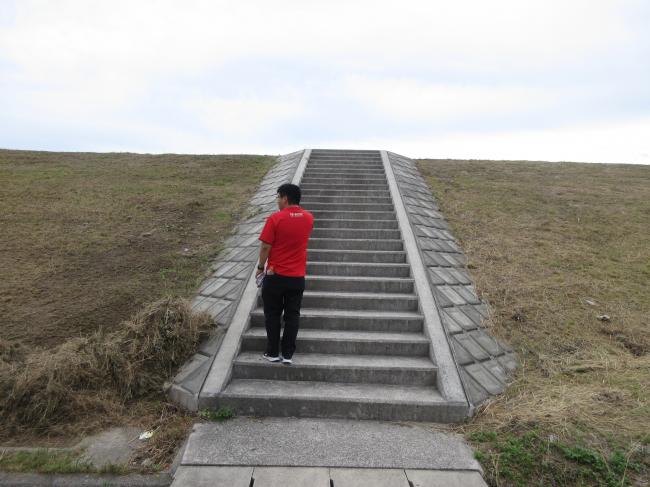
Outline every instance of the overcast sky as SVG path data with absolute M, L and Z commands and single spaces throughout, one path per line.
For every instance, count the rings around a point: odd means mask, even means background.
M 650 2 L 646 0 L 440 1 L 269 0 L 207 1 L 129 1 L 0 0 L 0 148 L 52 150 L 209 153 L 286 153 L 306 147 L 386 149 L 412 157 L 559 160 L 650 164 Z

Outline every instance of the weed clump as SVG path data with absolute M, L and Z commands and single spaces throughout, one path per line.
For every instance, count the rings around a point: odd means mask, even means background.
M 471 433 L 468 437 L 476 449 L 474 457 L 486 467 L 487 479 L 493 485 L 523 486 L 532 485 L 596 485 L 606 487 L 618 487 L 632 485 L 633 480 L 647 474 L 647 467 L 644 463 L 643 455 L 638 448 L 633 448 L 628 451 L 614 449 L 609 453 L 583 444 L 575 443 L 568 444 L 556 437 L 546 437 L 535 429 L 521 433 L 513 432 L 479 431 Z M 499 468 L 489 468 L 495 464 Z
M 231 419 L 235 417 L 235 412 L 232 408 L 227 406 L 224 406 L 215 411 L 206 409 L 199 412 L 200 417 L 206 420 L 216 422 L 223 422 L 227 420 Z
M 86 413 L 108 411 L 116 402 L 122 403 L 160 389 L 163 382 L 189 357 L 211 326 L 211 318 L 206 314 L 193 313 L 190 306 L 184 299 L 165 298 L 148 306 L 123 323 L 115 331 L 107 332 L 100 330 L 87 337 L 76 337 L 65 342 L 52 351 L 38 350 L 22 355 L 14 353 L 12 361 L 5 360 L 10 354 L 8 345 L 0 345 L 0 412 L 6 420 L 4 427 L 14 430 L 24 427 L 39 429 L 75 418 Z

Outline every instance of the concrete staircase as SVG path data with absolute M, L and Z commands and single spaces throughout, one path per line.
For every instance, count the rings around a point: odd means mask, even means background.
M 234 407 L 239 414 L 267 416 L 295 416 L 395 420 L 444 421 L 453 416 L 463 417 L 465 411 L 449 414 L 450 405 L 436 387 L 437 367 L 430 346 L 430 340 L 423 331 L 423 317 L 379 151 L 313 150 L 302 178 L 303 199 L 300 204 L 315 215 L 315 228 L 309 243 L 306 288 L 303 299 L 297 352 L 292 366 L 269 363 L 261 357 L 266 341 L 261 296 L 250 315 L 250 325 L 243 335 L 239 352 L 233 363 L 230 381 L 219 397 L 219 404 Z

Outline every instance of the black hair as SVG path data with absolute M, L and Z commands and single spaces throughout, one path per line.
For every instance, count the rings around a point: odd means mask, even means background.
M 293 205 L 297 205 L 300 203 L 301 195 L 301 189 L 296 185 L 288 183 L 282 185 L 278 188 L 277 192 L 281 197 L 287 196 L 288 203 Z

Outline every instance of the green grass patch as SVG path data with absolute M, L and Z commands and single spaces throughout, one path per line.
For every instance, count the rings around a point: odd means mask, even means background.
M 564 443 L 552 435 L 544 435 L 533 428 L 521 434 L 490 431 L 473 432 L 467 436 L 475 448 L 475 456 L 485 468 L 491 485 L 537 486 L 560 485 L 595 485 L 605 487 L 630 486 L 637 474 L 644 474 L 648 470 L 643 463 L 643 455 L 640 449 L 625 451 L 616 449 L 607 454 L 586 445 Z
M 85 473 L 119 475 L 129 474 L 132 470 L 128 465 L 112 464 L 107 464 L 100 467 L 96 467 L 83 458 L 83 452 L 75 451 L 62 451 L 45 449 L 0 453 L 0 471 L 18 473 L 64 474 Z
M 227 406 L 223 406 L 216 410 L 211 410 L 205 409 L 200 412 L 200 417 L 209 421 L 222 422 L 235 417 L 235 413 L 233 409 Z
M 49 474 L 84 473 L 90 473 L 95 471 L 94 467 L 90 464 L 82 459 L 78 452 L 60 452 L 43 449 L 34 451 L 5 452 L 0 455 L 0 470 L 8 472 L 29 472 Z

